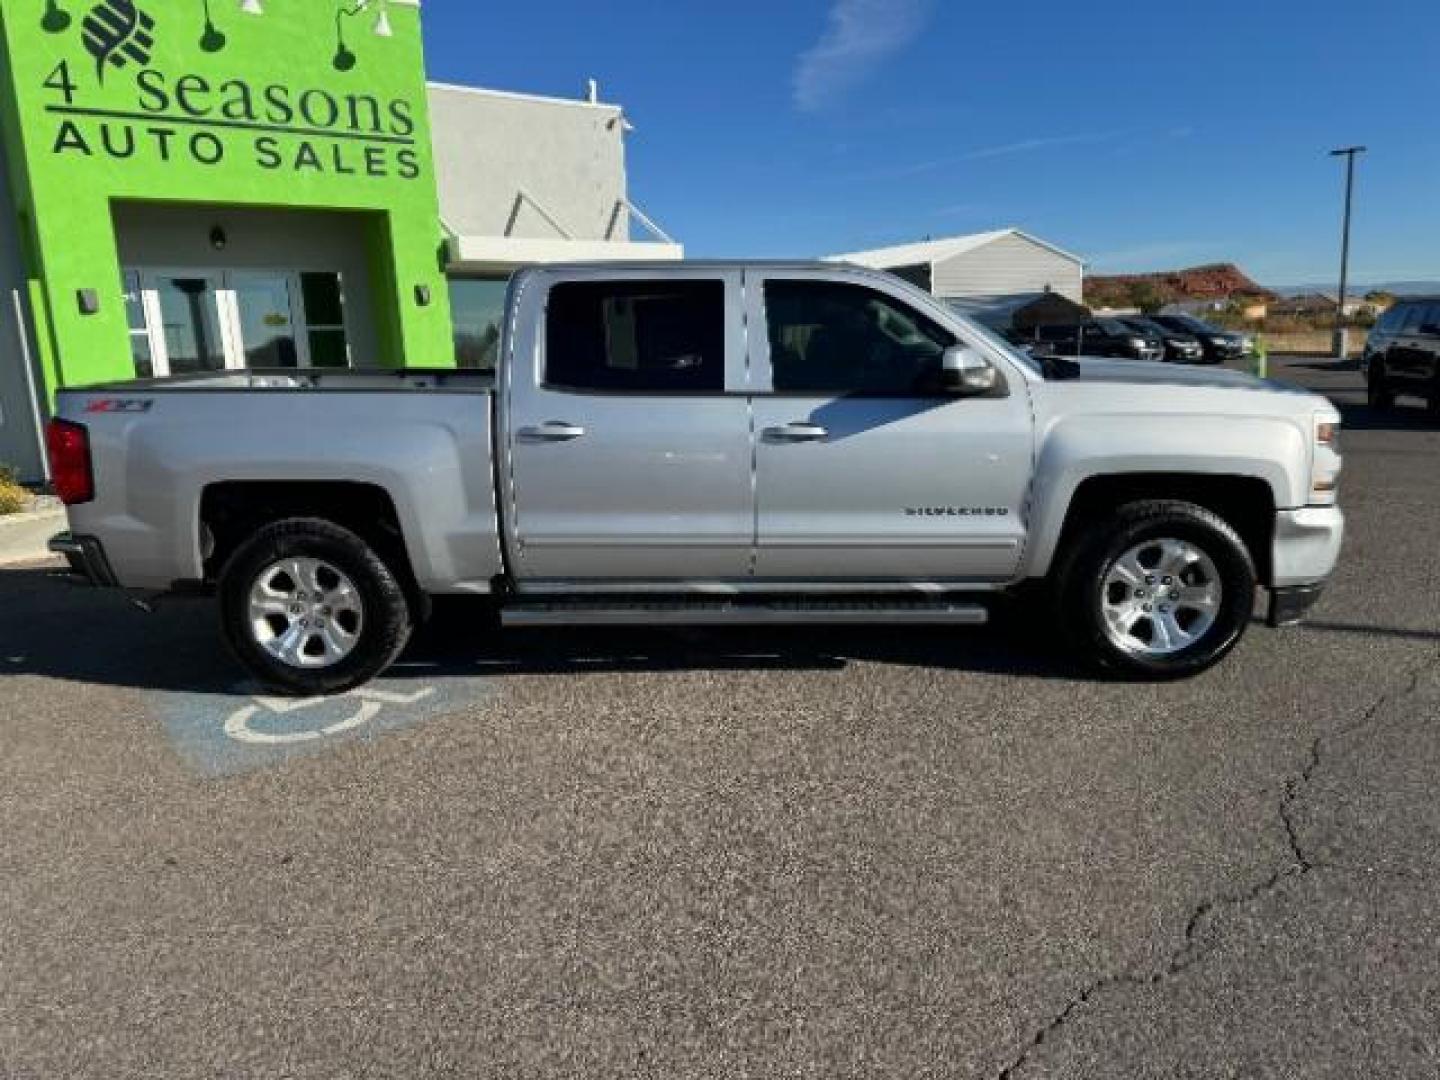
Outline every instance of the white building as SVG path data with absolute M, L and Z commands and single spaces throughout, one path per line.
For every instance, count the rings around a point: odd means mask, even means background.
M 1084 263 L 1081 258 L 1017 228 L 1006 229 L 831 256 L 833 260 L 892 272 L 966 312 L 981 315 L 988 311 L 1013 310 L 1047 294 L 1054 294 L 1078 304 L 1083 303 Z
M 600 102 L 593 82 L 586 99 L 566 99 L 432 83 L 428 92 L 445 249 L 458 358 L 464 367 L 493 365 L 509 275 L 518 267 L 535 263 L 607 260 L 671 260 L 683 258 L 684 249 L 629 200 L 624 138 L 632 128 L 620 106 Z

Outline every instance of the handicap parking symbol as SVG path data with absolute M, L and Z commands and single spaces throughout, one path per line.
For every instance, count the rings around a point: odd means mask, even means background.
M 295 758 L 320 753 L 347 742 L 373 740 L 391 732 L 484 704 L 495 692 L 484 678 L 447 678 L 426 685 L 403 679 L 384 680 L 342 695 L 303 699 L 270 696 L 249 685 L 213 693 L 166 693 L 160 709 L 170 740 L 186 763 L 205 776 L 226 776 L 277 766 Z
M 363 728 L 379 717 L 385 706 L 413 706 L 434 695 L 435 689 L 430 687 L 408 694 L 362 689 L 345 696 L 344 700 L 353 699 L 354 711 L 349 715 L 319 727 L 277 731 L 266 730 L 262 719 L 267 715 L 285 717 L 306 710 L 316 710 L 329 704 L 330 699 L 293 699 L 257 697 L 253 703 L 239 708 L 228 717 L 224 726 L 225 735 L 238 742 L 258 746 L 281 746 L 301 744 L 340 735 Z

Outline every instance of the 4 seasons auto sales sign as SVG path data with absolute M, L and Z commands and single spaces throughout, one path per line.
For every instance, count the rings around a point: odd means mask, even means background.
M 202 25 L 186 27 L 182 18 L 160 16 L 132 0 L 104 0 L 59 30 L 74 46 L 43 76 L 44 108 L 50 120 L 50 152 L 55 155 L 162 166 L 180 162 L 213 169 L 231 164 L 271 173 L 416 180 L 423 170 L 416 148 L 417 106 L 411 97 L 372 92 L 357 71 L 359 61 L 345 35 L 350 8 L 336 7 L 335 49 L 322 71 L 324 82 L 268 77 L 226 67 L 225 54 L 233 51 L 232 40 L 201 4 Z M 157 45 L 169 35 L 191 33 L 191 67 L 158 61 Z

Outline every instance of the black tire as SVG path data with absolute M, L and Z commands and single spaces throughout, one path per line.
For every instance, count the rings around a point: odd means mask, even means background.
M 403 586 L 391 568 L 362 537 L 330 521 L 313 518 L 291 518 L 266 525 L 234 552 L 221 574 L 219 584 L 221 628 L 230 649 L 245 668 L 267 689 L 293 695 L 314 696 L 344 692 L 366 683 L 387 669 L 401 654 L 409 640 L 414 620 Z M 297 667 L 274 656 L 257 640 L 249 619 L 250 593 L 262 574 L 277 563 L 290 558 L 319 559 L 347 576 L 360 600 L 363 615 L 352 651 L 329 667 Z
M 1131 503 L 1086 529 L 1058 577 L 1059 620 L 1072 647 L 1088 662 L 1112 674 L 1135 679 L 1161 681 L 1195 676 L 1217 663 L 1237 645 L 1248 628 L 1254 609 L 1257 578 L 1254 562 L 1243 540 L 1232 526 L 1212 512 L 1191 503 L 1155 500 Z M 1189 646 L 1163 657 L 1123 649 L 1107 633 L 1104 610 L 1107 575 L 1122 556 L 1148 541 L 1173 538 L 1200 550 L 1211 561 L 1218 575 L 1221 595 L 1213 623 Z
M 1367 381 L 1367 400 L 1370 407 L 1374 409 L 1389 409 L 1394 406 L 1396 397 L 1395 392 L 1389 385 L 1385 378 L 1383 368 L 1377 362 L 1372 361 Z

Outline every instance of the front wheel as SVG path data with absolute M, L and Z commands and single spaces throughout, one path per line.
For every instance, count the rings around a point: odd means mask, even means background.
M 222 631 L 235 656 L 267 688 L 290 694 L 320 695 L 344 692 L 371 680 L 391 665 L 403 651 L 412 630 L 411 611 L 401 584 L 386 562 L 358 535 L 328 520 L 295 518 L 279 521 L 262 528 L 232 555 L 220 577 L 219 592 Z
M 1253 613 L 1257 580 L 1253 561 L 1242 539 L 1228 523 L 1209 511 L 1186 502 L 1148 501 L 1126 505 L 1085 537 L 1063 570 L 1059 584 L 1062 625 L 1083 657 L 1111 672 L 1135 678 L 1161 680 L 1193 676 L 1216 664 L 1242 639 Z

